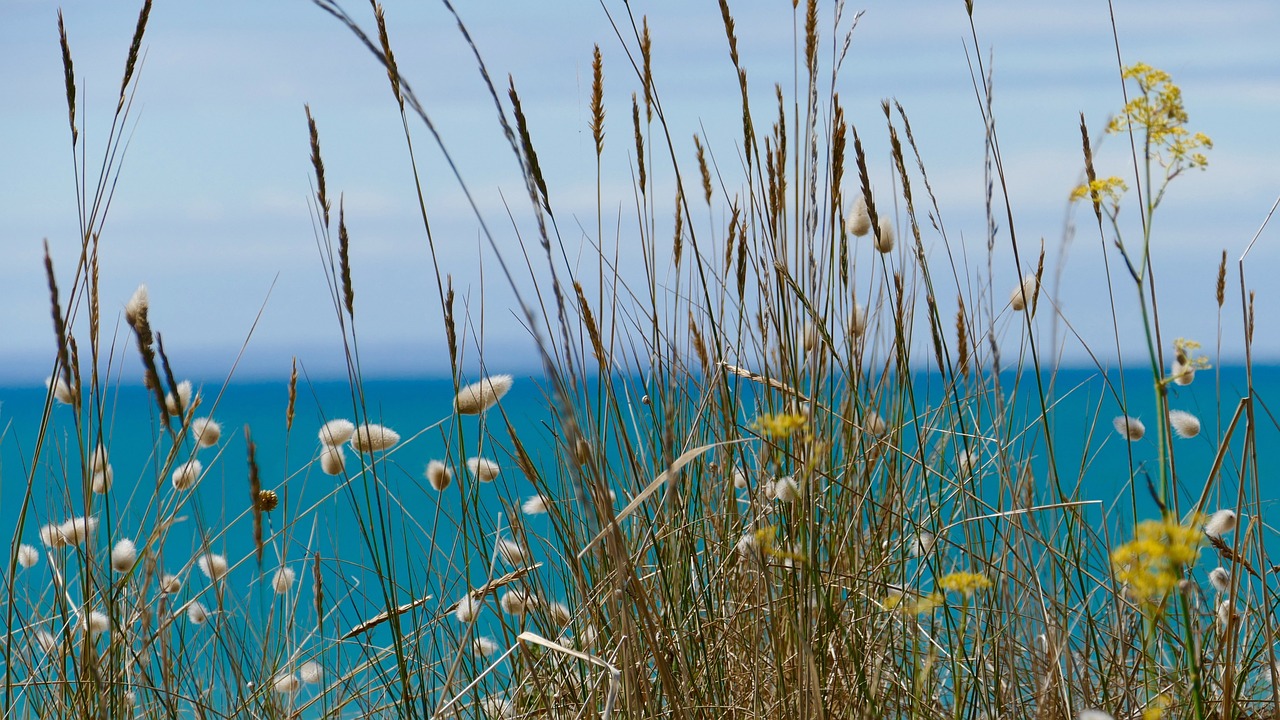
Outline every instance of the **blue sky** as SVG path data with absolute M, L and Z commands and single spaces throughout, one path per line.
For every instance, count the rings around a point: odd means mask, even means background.
M 230 368 L 260 310 L 263 316 L 244 354 L 242 376 L 283 376 L 294 354 L 315 376 L 341 368 L 339 337 L 317 253 L 308 206 L 311 177 L 303 103 L 310 103 L 320 127 L 331 195 L 345 194 L 365 369 L 376 374 L 431 374 L 446 366 L 439 307 L 396 111 L 380 67 L 337 22 L 303 1 L 161 2 L 153 10 L 123 172 L 103 235 L 104 328 L 112 329 L 134 286 L 151 287 L 152 317 L 176 363 L 190 374 L 221 378 Z M 1177 181 L 1157 221 L 1157 263 L 1166 333 L 1212 341 L 1218 325 L 1212 290 L 1219 253 L 1238 258 L 1280 191 L 1280 157 L 1273 119 L 1280 115 L 1280 5 L 1269 2 L 1117 2 L 1116 14 L 1125 62 L 1144 61 L 1169 71 L 1183 89 L 1192 125 L 1215 139 L 1209 170 Z M 66 278 L 78 253 L 71 163 L 54 3 L 11 0 L 0 8 L 0 284 L 0 381 L 36 381 L 48 374 L 54 345 L 41 262 L 41 240 L 46 237 Z M 1079 170 L 1078 112 L 1085 112 L 1094 131 L 1122 103 L 1106 2 L 1032 3 L 1019 0 L 976 0 L 980 50 L 995 57 L 996 114 L 1019 234 L 1028 244 L 1043 237 L 1056 258 L 1067 196 Z M 459 3 L 459 9 L 498 83 L 515 75 L 570 252 L 595 242 L 595 157 L 587 125 L 592 45 L 602 46 L 606 71 L 605 227 L 624 225 L 632 211 L 630 96 L 639 86 L 598 2 Z M 870 151 L 873 182 L 889 184 L 890 168 L 880 101 L 895 97 L 908 111 L 951 235 L 976 259 L 983 246 L 982 127 L 964 54 L 969 35 L 962 2 L 865 0 L 845 12 L 865 9 L 837 88 Z M 400 69 L 420 93 L 508 257 L 519 257 L 502 198 L 523 210 L 522 185 L 466 46 L 443 8 L 434 2 L 385 2 Z M 741 136 L 737 88 L 715 2 L 632 2 L 653 28 L 656 83 L 678 142 L 704 127 L 710 151 L 732 170 Z M 442 264 L 478 324 L 482 306 L 487 357 L 530 368 L 529 342 L 472 216 L 421 125 L 413 125 Z M 83 143 L 100 155 L 137 7 L 75 0 L 62 3 L 85 110 Z M 734 3 L 742 54 L 763 117 L 772 117 L 774 81 L 791 90 L 794 56 L 790 2 Z M 1063 264 L 1063 310 L 1092 345 L 1113 346 L 1104 306 L 1097 235 L 1082 231 Z M 1256 348 L 1263 359 L 1280 358 L 1280 336 L 1271 329 L 1280 310 L 1268 280 L 1279 260 L 1276 227 L 1263 234 L 1247 268 L 1259 292 Z M 1124 174 L 1126 153 L 1111 141 L 1098 157 L 1099 172 Z M 1238 301 L 1231 300 L 1223 319 L 1227 347 L 1239 347 Z M 639 257 L 625 239 L 609 235 L 631 267 Z M 998 286 L 1017 282 L 1005 259 L 997 259 Z M 350 2 L 351 14 L 370 23 L 367 3 Z M 1082 352 L 1068 345 L 1065 358 L 1078 361 Z

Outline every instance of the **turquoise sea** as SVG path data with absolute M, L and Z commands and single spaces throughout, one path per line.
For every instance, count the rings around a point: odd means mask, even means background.
M 451 419 L 453 387 L 448 379 L 376 380 L 364 382 L 364 412 L 358 413 L 347 382 L 299 382 L 292 428 L 287 430 L 288 382 L 196 383 L 202 398 L 197 416 L 211 415 L 224 426 L 221 442 L 198 453 L 206 472 L 194 495 L 176 514 L 187 518 L 173 527 L 163 548 L 152 548 L 167 571 L 183 572 L 193 593 L 205 582 L 191 565 L 203 548 L 226 555 L 235 565 L 226 585 L 246 611 L 278 602 L 268 586 L 275 568 L 285 564 L 296 571 L 294 616 L 315 625 L 311 596 L 313 553 L 320 553 L 326 600 L 325 636 L 332 637 L 386 607 L 369 568 L 385 559 L 383 542 L 394 548 L 390 561 L 405 568 L 398 603 L 416 599 L 411 593 L 432 593 L 431 613 L 438 613 L 486 577 L 492 557 L 457 541 L 463 503 L 473 503 L 484 534 L 509 533 L 502 512 L 534 494 L 534 488 L 514 466 L 503 416 L 536 464 L 549 460 L 554 450 L 549 401 L 539 377 L 517 377 L 513 389 L 486 418 Z M 1065 370 L 1044 381 L 1051 394 L 1055 459 L 1066 490 L 1079 500 L 1098 501 L 1085 515 L 1116 542 L 1131 531 L 1130 452 L 1137 470 L 1139 516 L 1154 516 L 1157 511 L 1145 484 L 1146 467 L 1155 465 L 1154 405 L 1149 374 L 1133 370 L 1123 377 L 1131 414 L 1142 419 L 1150 430 L 1145 440 L 1129 445 L 1110 426 L 1119 411 L 1117 375 L 1108 385 L 1097 370 Z M 68 405 L 51 406 L 47 439 L 36 456 L 35 443 L 46 403 L 45 387 L 3 387 L 0 396 L 0 534 L 39 547 L 39 526 L 85 512 L 80 489 L 68 491 L 65 477 L 80 478 L 81 452 Z M 102 518 L 98 548 L 152 526 L 157 513 L 175 500 L 168 476 L 158 477 L 164 458 L 155 456 L 156 438 L 163 436 L 150 395 L 140 385 L 110 388 L 101 422 L 114 473 L 112 490 L 92 512 Z M 1199 437 L 1175 441 L 1182 509 L 1199 497 L 1223 432 L 1247 386 L 1243 368 L 1201 372 L 1192 386 L 1171 388 L 1171 406 L 1198 415 L 1204 427 Z M 345 486 L 319 469 L 317 430 L 326 420 L 359 415 L 397 430 L 403 441 L 379 463 L 380 489 L 354 483 Z M 1268 367 L 1253 371 L 1261 518 L 1268 547 L 1275 547 L 1280 468 L 1280 431 L 1271 408 L 1280 409 L 1280 368 Z M 278 492 L 281 506 L 265 516 L 268 544 L 260 574 L 254 557 L 245 432 L 251 433 L 262 486 Z M 1207 509 L 1233 505 L 1241 476 L 1243 425 L 1237 430 Z M 461 436 L 467 452 L 494 457 L 504 468 L 496 483 L 478 484 L 468 477 L 458 451 Z M 15 594 L 48 605 L 49 581 L 46 562 L 15 577 Z M 430 488 L 422 475 L 427 462 L 440 457 L 461 470 L 452 487 L 442 493 Z M 912 380 L 923 403 L 937 397 L 942 379 L 924 372 Z M 371 507 L 391 520 L 370 545 L 361 527 Z M 1038 406 L 1034 378 L 1022 377 L 1015 414 Z M 533 544 L 534 560 L 564 563 L 563 549 Z M 497 448 L 476 448 L 480 422 L 491 422 Z M 1028 439 L 1038 477 L 1044 477 L 1044 442 Z M 546 516 L 525 519 L 530 536 L 546 537 Z M 316 634 L 298 641 L 299 653 L 320 652 Z M 28 485 L 30 490 L 25 526 L 15 535 Z M 616 487 L 620 506 L 640 488 Z M 478 625 L 480 633 L 495 630 L 492 614 Z M 347 450 L 348 469 L 358 467 L 358 457 Z M 19 612 L 18 622 L 33 623 L 40 619 Z M 1006 373 L 1000 383 L 1008 389 L 1017 378 Z

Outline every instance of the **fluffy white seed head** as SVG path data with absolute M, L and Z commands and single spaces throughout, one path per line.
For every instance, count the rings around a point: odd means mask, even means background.
M 171 478 L 172 484 L 175 490 L 181 492 L 189 490 L 195 486 L 199 479 L 203 470 L 203 465 L 198 459 L 192 459 L 175 468 Z
M 288 593 L 294 584 L 296 577 L 296 573 L 294 569 L 287 566 L 282 566 L 274 574 L 272 581 L 272 586 L 275 593 L 281 595 Z
M 209 553 L 201 556 L 197 561 L 197 566 L 204 575 L 213 581 L 218 581 L 225 577 L 229 570 L 229 565 L 225 556 L 219 554 Z
M 1237 624 L 1240 618 L 1240 612 L 1233 606 L 1229 600 L 1224 600 L 1219 603 L 1217 610 L 1217 620 L 1218 626 L 1221 631 L 1225 632 L 1231 629 L 1233 625 Z
M 90 483 L 92 492 L 96 494 L 106 494 L 110 489 L 113 483 L 114 473 L 112 468 L 109 464 L 99 470 L 95 470 L 91 476 Z
M 735 548 L 739 555 L 745 558 L 751 558 L 756 556 L 759 545 L 756 534 L 749 532 L 742 536 L 736 544 Z
M 211 447 L 219 442 L 222 432 L 221 424 L 211 418 L 205 417 L 194 419 L 191 424 L 191 435 L 194 441 L 201 447 Z
M 509 698 L 503 696 L 491 695 L 485 697 L 480 700 L 480 707 L 485 717 L 490 720 L 505 720 L 516 717 L 516 710 L 514 702 Z
M 1231 578 L 1230 571 L 1223 567 L 1218 567 L 1211 570 L 1208 576 L 1210 583 L 1218 593 L 1226 593 L 1229 589 Z
M 936 536 L 928 532 L 920 532 L 914 536 L 910 548 L 911 555 L 917 557 L 924 557 L 931 553 L 936 543 Z
M 22 544 L 18 549 L 16 555 L 16 562 L 24 569 L 29 569 L 38 563 L 40 557 L 39 552 L 35 547 L 27 544 Z
M 454 407 L 457 413 L 473 415 L 482 413 L 497 403 L 510 389 L 513 383 L 513 378 L 509 375 L 498 375 L 485 378 L 460 389 L 454 399 Z
M 541 495 L 535 495 L 525 500 L 522 506 L 523 512 L 527 515 L 536 515 L 547 513 L 548 504 L 546 498 Z
M 776 500 L 787 503 L 794 502 L 799 496 L 799 485 L 793 476 L 785 476 L 776 480 L 773 485 L 773 495 Z
M 1028 274 L 1014 290 L 1011 294 L 1010 299 L 1010 305 L 1013 310 L 1019 312 L 1023 311 L 1029 308 L 1034 312 L 1037 293 L 1038 291 L 1038 282 L 1034 274 Z
M 146 314 L 149 308 L 149 297 L 146 285 L 142 283 L 134 292 L 125 306 L 125 314 L 126 320 L 131 326 L 137 323 L 138 318 Z
M 1113 419 L 1113 426 L 1118 433 L 1130 441 L 1140 441 L 1145 435 L 1145 426 L 1139 419 L 1126 415 L 1122 415 Z
M 336 445 L 332 446 L 323 446 L 320 453 L 320 464 L 322 472 L 328 475 L 334 476 L 342 474 L 345 468 L 345 457 L 344 452 L 341 446 Z
M 63 377 L 50 377 L 45 380 L 46 387 L 52 390 L 55 400 L 63 404 L 73 404 L 75 397 L 75 393 L 73 387 L 67 383 Z
M 309 661 L 302 664 L 299 670 L 299 677 L 302 682 L 308 684 L 317 684 L 321 682 L 323 675 L 323 670 L 320 664 L 315 661 Z
M 99 611 L 90 611 L 87 616 L 81 615 L 77 615 L 76 623 L 79 628 L 91 635 L 97 635 L 108 630 L 110 626 L 109 618 L 103 613 Z
M 1225 534 L 1232 532 L 1237 527 L 1237 516 L 1234 511 L 1227 509 L 1223 509 L 1213 513 L 1205 524 L 1203 529 L 1205 534 L 1214 537 L 1220 537 Z
M 1198 435 L 1201 429 L 1201 423 L 1197 417 L 1188 412 L 1180 410 L 1169 410 L 1169 421 L 1173 431 L 1178 437 L 1186 439 L 1192 438 Z
M 280 673 L 273 678 L 272 683 L 272 688 L 276 693 L 283 694 L 291 694 L 295 693 L 299 690 L 301 683 L 297 676 L 291 673 Z
M 523 616 L 528 610 L 532 603 L 530 597 L 527 592 L 519 589 L 506 590 L 500 597 L 499 604 L 504 613 L 515 616 Z
M 748 485 L 748 479 L 746 473 L 740 468 L 734 468 L 732 472 L 733 484 L 736 489 L 746 489 Z
M 880 252 L 886 254 L 892 251 L 895 245 L 895 232 L 894 227 L 890 218 L 886 216 L 879 217 L 878 229 L 879 231 L 875 240 L 875 247 Z
M 547 610 L 549 618 L 556 624 L 562 626 L 568 625 L 572 619 L 572 613 L 568 606 L 563 603 L 557 602 L 553 602 L 548 604 Z
M 473 642 L 473 649 L 475 653 L 481 656 L 489 656 L 496 652 L 498 648 L 497 642 L 491 637 L 484 636 L 476 638 Z
M 207 609 L 201 602 L 193 601 L 186 607 L 186 616 L 191 623 L 197 625 L 202 625 L 208 621 L 209 617 L 209 613 Z
M 871 221 L 868 213 L 866 200 L 865 196 L 859 193 L 846 219 L 846 229 L 848 233 L 858 237 L 864 237 L 871 229 Z
M 490 482 L 497 478 L 500 472 L 500 469 L 497 463 L 489 459 L 481 457 L 473 457 L 467 460 L 467 465 L 470 472 L 475 477 L 481 482 Z
M 496 552 L 507 564 L 514 566 L 522 566 L 528 557 L 523 547 L 515 540 L 506 538 L 500 538 L 496 544 Z
M 123 574 L 132 570 L 137 561 L 137 549 L 135 543 L 129 539 L 121 539 L 114 545 L 110 554 L 110 563 L 112 568 L 115 572 Z
M 967 476 L 978 469 L 981 463 L 980 457 L 976 450 L 963 450 L 958 453 L 956 460 L 958 472 L 962 476 Z
M 103 470 L 108 466 L 109 460 L 107 450 L 102 444 L 98 444 L 96 448 L 90 456 L 89 468 L 91 473 L 99 472 Z
M 45 629 L 41 629 L 36 632 L 35 637 L 37 645 L 47 654 L 51 654 L 57 650 L 58 646 L 58 641 L 53 633 Z
M 175 594 L 181 590 L 182 583 L 180 578 L 174 574 L 166 573 L 160 578 L 159 585 L 160 592 L 164 594 Z
M 165 399 L 166 409 L 169 414 L 173 416 L 180 416 L 189 411 L 192 406 L 194 394 L 193 393 L 192 382 L 185 380 L 177 384 L 177 395 L 176 399 L 172 392 L 166 393 Z
M 355 429 L 350 440 L 350 445 L 356 452 L 369 453 L 386 450 L 398 443 L 401 436 L 393 430 L 382 425 L 370 423 L 365 423 Z
M 60 525 L 51 523 L 45 525 L 40 528 L 39 535 L 42 542 L 46 547 L 55 548 L 65 547 L 67 544 L 67 538 L 63 535 L 62 530 Z
M 453 477 L 453 473 L 444 462 L 437 460 L 431 460 L 428 464 L 425 471 L 425 476 L 429 484 L 437 491 L 442 491 L 451 485 Z
M 98 521 L 95 517 L 74 517 L 66 521 L 59 526 L 59 530 L 66 544 L 73 545 L 79 545 L 88 541 L 96 530 Z
M 872 410 L 867 412 L 863 418 L 863 429 L 867 432 L 873 435 L 878 436 L 884 435 L 887 431 L 887 423 L 877 412 Z
M 327 446 L 339 446 L 349 441 L 354 433 L 356 427 L 351 421 L 344 419 L 335 419 L 327 422 L 322 426 L 318 434 L 320 444 Z
M 471 623 L 478 615 L 482 606 L 481 600 L 474 597 L 468 593 L 459 600 L 454 611 L 455 618 L 460 622 L 465 623 Z
M 1104 711 L 1096 709 L 1087 709 L 1082 711 L 1077 715 L 1077 720 L 1114 720 L 1112 715 Z
M 848 321 L 848 332 L 851 338 L 856 339 L 861 338 L 865 333 L 867 329 L 867 314 L 866 310 L 861 304 L 855 303 Z

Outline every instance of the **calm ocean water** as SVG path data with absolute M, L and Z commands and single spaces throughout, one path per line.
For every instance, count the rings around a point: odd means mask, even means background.
M 287 382 L 203 384 L 200 415 L 210 414 L 224 425 L 223 441 L 198 455 L 207 469 L 194 501 L 180 513 L 190 518 L 175 528 L 163 550 L 166 567 L 187 564 L 205 542 L 234 561 L 252 555 L 244 427 L 250 427 L 263 486 L 279 492 L 283 505 L 269 516 L 268 532 L 286 530 L 267 550 L 266 569 L 289 563 L 301 578 L 309 578 L 308 551 L 351 562 L 326 564 L 333 602 L 356 608 L 337 618 L 339 625 L 353 624 L 362 614 L 382 608 L 379 593 L 359 568 L 372 564 L 355 513 L 365 497 L 363 488 L 345 488 L 319 470 L 317 430 L 326 419 L 354 416 L 352 393 L 345 382 L 300 383 L 292 431 L 286 432 Z M 458 545 L 455 523 L 464 502 L 475 503 L 489 533 L 498 530 L 503 499 L 515 502 L 535 492 L 509 459 L 505 428 L 489 454 L 505 463 L 498 482 L 478 485 L 464 477 L 445 493 L 436 493 L 422 478 L 427 461 L 451 453 L 457 466 L 457 432 L 473 455 L 479 428 L 475 417 L 451 422 L 452 384 L 447 380 L 389 380 L 364 383 L 369 419 L 393 427 L 406 439 L 388 458 L 383 472 L 390 494 L 381 496 L 394 520 L 387 540 L 397 546 L 396 556 L 419 575 L 406 579 L 447 603 L 464 593 L 462 566 L 475 584 L 483 581 L 489 558 Z M 44 387 L 0 387 L 0 533 L 11 539 L 17 526 L 21 500 L 30 479 L 32 503 L 19 541 L 38 545 L 38 526 L 84 512 L 78 489 L 67 496 L 65 476 L 79 477 L 79 453 L 68 406 L 54 405 L 48 439 L 33 462 L 34 445 L 45 401 Z M 1113 540 L 1129 533 L 1129 448 L 1110 427 L 1119 407 L 1097 371 L 1062 371 L 1054 381 L 1054 435 L 1059 472 L 1069 488 L 1079 481 L 1079 499 L 1101 501 L 1089 519 L 1107 525 Z M 150 525 L 158 504 L 173 495 L 167 476 L 159 478 L 153 439 L 160 435 L 149 395 L 138 385 L 111 390 L 102 422 L 115 476 L 108 509 L 98 511 L 112 517 L 111 540 Z M 1176 441 L 1184 508 L 1198 496 L 1212 464 L 1217 440 L 1245 390 L 1244 370 L 1227 367 L 1218 374 L 1203 371 L 1191 387 L 1174 387 L 1172 405 L 1200 416 L 1204 429 L 1199 438 Z M 1280 435 L 1268 409 L 1280 388 L 1280 367 L 1255 369 L 1263 521 L 1276 528 Z M 501 407 L 535 463 L 552 453 L 548 400 L 536 378 L 519 378 Z M 1132 446 L 1136 461 L 1154 463 L 1154 409 L 1149 376 L 1135 371 L 1125 378 L 1131 411 L 1151 429 L 1146 439 Z M 1222 468 L 1221 492 L 1207 504 L 1210 510 L 1234 497 L 1240 476 L 1240 432 Z M 249 594 L 270 594 L 252 561 L 244 561 L 233 573 L 231 584 Z M 938 394 L 939 378 L 923 375 L 913 380 L 926 398 Z M 1157 511 L 1141 485 L 1139 515 L 1152 516 Z M 554 548 L 534 546 L 535 559 L 557 561 Z M 530 533 L 545 535 L 546 517 L 530 520 Z M 1021 406 L 1033 395 L 1035 383 L 1023 378 Z M 1035 463 L 1044 463 L 1043 442 L 1030 446 Z M 1268 545 L 1277 545 L 1274 533 L 1267 529 Z M 1009 374 L 1000 380 L 1008 388 L 1015 378 Z M 624 497 L 637 488 L 617 488 Z M 348 451 L 349 468 L 357 458 Z

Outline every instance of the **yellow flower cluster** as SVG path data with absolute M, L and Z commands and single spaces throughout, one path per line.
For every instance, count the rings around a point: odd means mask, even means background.
M 943 604 L 943 596 L 937 592 L 922 596 L 895 589 L 886 594 L 883 605 L 886 609 L 898 611 L 906 615 L 925 615 Z
M 777 546 L 776 539 L 778 528 L 771 526 L 757 530 L 754 537 L 756 546 L 767 555 L 777 558 L 794 562 L 803 562 L 806 558 L 800 553 L 782 549 Z
M 945 591 L 958 592 L 967 596 L 991 586 L 991 581 L 985 576 L 979 573 L 961 571 L 951 573 L 941 578 L 938 583 Z
M 1092 202 L 1106 205 L 1118 210 L 1119 203 L 1121 195 L 1129 188 L 1122 178 L 1114 176 L 1103 179 L 1099 179 L 1076 187 L 1071 193 L 1070 200 L 1074 202 L 1089 197 Z
M 1153 153 L 1171 177 L 1184 168 L 1204 168 L 1207 164 L 1207 157 L 1199 151 L 1212 148 L 1212 140 L 1202 132 L 1192 133 L 1184 127 L 1189 117 L 1184 107 L 1180 88 L 1172 82 L 1168 73 L 1139 62 L 1124 69 L 1123 77 L 1136 83 L 1141 94 L 1128 102 L 1122 112 L 1111 120 L 1107 128 L 1108 133 L 1120 133 L 1132 128 L 1145 132 L 1148 150 Z
M 798 431 L 804 431 L 808 425 L 807 417 L 798 413 L 780 413 L 778 414 L 762 414 L 753 422 L 753 427 L 764 436 L 775 439 L 786 439 Z
M 1130 596 L 1142 604 L 1159 606 L 1170 591 L 1174 589 L 1181 578 L 1184 567 L 1195 562 L 1203 539 L 1203 534 L 1196 519 L 1186 526 L 1172 519 L 1144 521 L 1138 525 L 1135 539 L 1114 550 L 1111 557 L 1117 580 L 1127 585 Z

